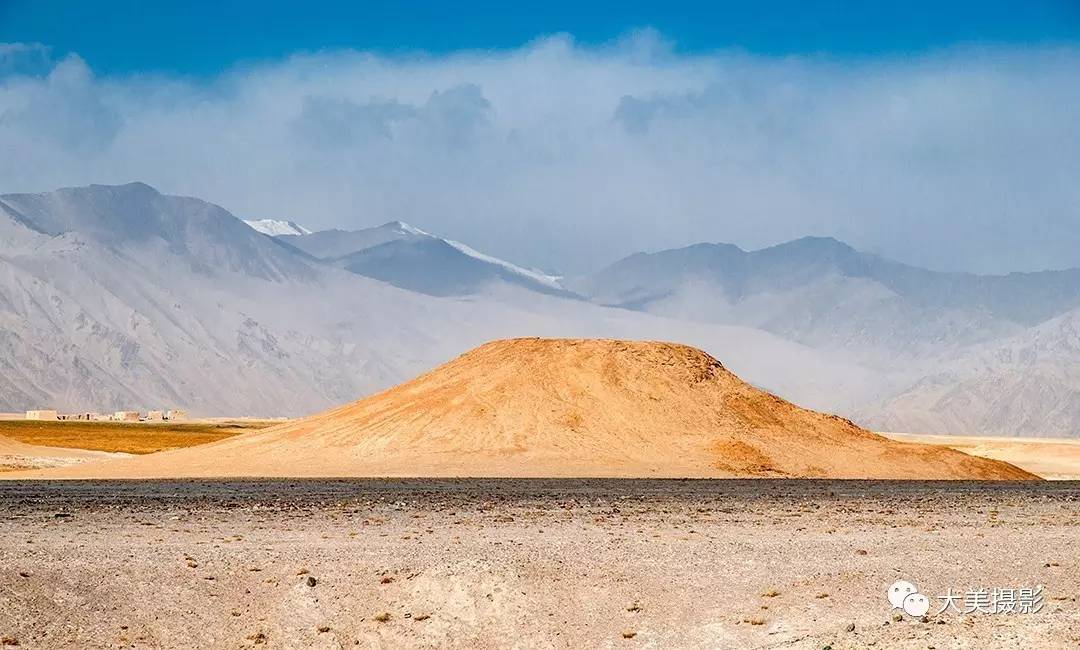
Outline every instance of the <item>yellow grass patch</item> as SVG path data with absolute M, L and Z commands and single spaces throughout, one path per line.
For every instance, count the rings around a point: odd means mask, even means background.
M 0 435 L 25 443 L 35 445 L 138 454 L 144 454 L 208 443 L 280 423 L 273 420 L 237 420 L 206 422 L 168 423 L 131 423 L 111 422 L 0 420 Z

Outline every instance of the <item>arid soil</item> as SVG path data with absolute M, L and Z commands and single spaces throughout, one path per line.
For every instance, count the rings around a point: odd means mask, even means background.
M 883 433 L 882 435 L 898 441 L 943 446 L 972 455 L 1006 462 L 1050 480 L 1080 480 L 1080 438 L 1035 438 L 1013 437 L 930 435 L 898 433 Z
M 0 485 L 0 638 L 21 648 L 755 648 L 1076 648 L 1080 642 L 1080 484 L 1065 482 L 1009 483 L 928 482 L 744 481 L 445 481 L 92 482 L 7 482 Z M 1044 607 L 1038 614 L 935 614 L 947 589 L 1027 587 L 1045 585 Z M 909 579 L 933 599 L 926 621 L 895 613 L 886 600 L 886 588 L 898 579 Z
M 90 450 L 32 445 L 8 438 L 0 436 L 0 472 L 14 471 L 52 467 L 64 467 L 90 461 L 98 461 L 119 458 L 126 455 Z
M 298 477 L 787 477 L 933 479 L 1034 479 L 1038 477 L 1004 462 L 970 456 L 948 448 L 893 441 L 863 429 L 845 419 L 804 409 L 743 382 L 708 354 L 688 346 L 660 342 L 533 338 L 491 342 L 398 387 L 334 410 L 207 445 L 136 458 L 38 472 L 37 477 L 58 478 Z

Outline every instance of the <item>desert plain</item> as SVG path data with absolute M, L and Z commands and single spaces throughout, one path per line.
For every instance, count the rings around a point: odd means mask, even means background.
M 425 480 L 126 481 L 0 482 L 0 636 L 13 648 L 857 648 L 1075 648 L 1080 641 L 1080 568 L 1075 550 L 1080 542 L 1080 486 L 1072 482 L 922 482 L 746 480 Z M 1033 614 L 934 613 L 947 589 L 1044 586 L 1044 606 Z M 902 578 L 913 582 L 933 600 L 934 610 L 923 620 L 900 613 L 886 601 L 887 586 Z

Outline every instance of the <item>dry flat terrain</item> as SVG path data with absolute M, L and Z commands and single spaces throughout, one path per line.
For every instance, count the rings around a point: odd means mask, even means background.
M 34 476 L 53 478 L 84 478 L 452 476 L 465 477 L 796 477 L 942 479 L 1036 479 L 1035 475 L 1003 462 L 970 456 L 947 448 L 893 441 L 865 430 L 844 419 L 807 410 L 743 382 L 708 354 L 684 345 L 657 342 L 533 338 L 488 343 L 413 380 L 379 394 L 327 412 L 203 446 L 111 462 L 45 470 Z
M 1076 648 L 1080 642 L 1080 484 L 1063 482 L 984 483 L 940 482 L 512 480 L 494 481 L 358 481 L 143 482 L 11 482 L 0 484 L 0 634 L 20 648 L 714 648 Z M 935 614 L 947 589 L 1020 588 L 1044 585 L 1044 606 L 1038 614 Z M 885 599 L 888 585 L 907 578 L 933 599 L 926 622 L 895 613 Z
M 282 422 L 279 420 L 225 420 L 172 423 L 142 423 L 66 421 L 0 420 L 0 436 L 30 445 L 57 447 L 137 454 L 145 454 L 219 441 L 243 433 L 257 430 Z
M 0 436 L 0 472 L 26 470 L 47 467 L 62 467 L 89 461 L 97 461 L 120 457 L 124 455 L 100 451 L 32 445 Z
M 1080 439 L 935 435 L 924 435 L 897 433 L 882 433 L 887 437 L 900 441 L 943 446 L 972 455 L 1004 461 L 1051 480 L 1080 480 Z

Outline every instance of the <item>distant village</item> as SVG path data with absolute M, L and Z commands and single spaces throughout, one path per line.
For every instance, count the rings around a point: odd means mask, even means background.
M 48 409 L 26 410 L 25 420 L 54 421 L 101 421 L 124 422 L 160 422 L 171 421 L 175 422 L 186 421 L 188 417 L 186 411 L 181 409 L 163 410 L 149 410 L 144 415 L 141 411 L 129 410 L 116 411 L 110 414 L 94 412 L 60 413 L 56 410 Z

